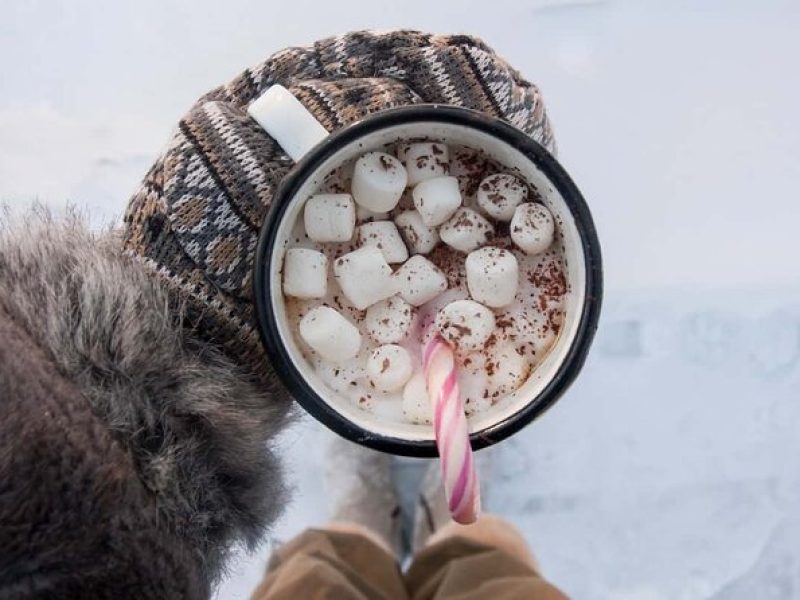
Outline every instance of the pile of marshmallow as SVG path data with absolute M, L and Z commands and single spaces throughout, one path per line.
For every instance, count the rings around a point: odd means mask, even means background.
M 540 254 L 551 245 L 555 230 L 554 218 L 545 206 L 528 200 L 528 186 L 512 174 L 498 173 L 486 177 L 478 186 L 475 209 L 463 205 L 458 178 L 450 175 L 449 147 L 437 142 L 421 142 L 399 146 L 396 157 L 384 152 L 369 152 L 354 162 L 350 193 L 320 193 L 306 200 L 303 217 L 307 237 L 319 244 L 349 242 L 355 237 L 358 248 L 332 260 L 334 279 L 351 305 L 366 312 L 364 323 L 367 334 L 380 345 L 368 356 L 367 373 L 374 387 L 387 392 L 401 390 L 413 375 L 412 357 L 400 344 L 411 327 L 414 308 L 428 303 L 448 289 L 447 276 L 425 256 L 441 242 L 466 255 L 464 264 L 470 299 L 456 300 L 444 306 L 435 317 L 435 325 L 443 337 L 459 351 L 468 352 L 481 349 L 496 327 L 493 309 L 509 305 L 515 298 L 519 280 L 519 266 L 514 252 L 491 244 L 496 229 L 492 222 L 510 222 L 508 231 L 513 244 L 526 254 Z M 339 365 L 357 357 L 362 343 L 360 330 L 336 309 L 322 305 L 307 312 L 299 322 L 299 335 L 322 359 Z M 326 297 L 329 261 L 323 252 L 305 248 L 289 248 L 286 253 L 283 269 L 283 290 L 286 295 L 306 299 Z M 389 219 L 407 188 L 411 188 L 414 209 L 403 211 Z M 356 227 L 357 212 L 374 219 Z

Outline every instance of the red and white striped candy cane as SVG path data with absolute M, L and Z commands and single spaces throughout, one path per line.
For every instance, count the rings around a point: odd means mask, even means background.
M 440 458 L 445 492 L 451 514 L 457 523 L 468 524 L 475 521 L 480 511 L 480 500 L 479 487 L 469 435 L 463 400 L 460 396 L 453 349 L 436 333 L 424 347 L 423 358 L 428 394 L 433 406 L 435 436 Z

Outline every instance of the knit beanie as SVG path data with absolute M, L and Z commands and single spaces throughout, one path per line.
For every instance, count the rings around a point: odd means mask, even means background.
M 265 381 L 275 380 L 260 342 L 252 297 L 252 272 L 258 233 L 279 183 L 294 164 L 277 143 L 246 112 L 248 105 L 273 84 L 285 85 L 330 132 L 380 110 L 417 103 L 444 103 L 476 109 L 509 122 L 554 153 L 555 142 L 539 91 L 478 38 L 461 35 L 435 35 L 412 31 L 375 32 L 361 31 L 323 39 L 311 45 L 282 50 L 200 98 L 179 123 L 165 151 L 156 160 L 130 202 L 126 215 L 125 250 L 167 283 L 186 320 L 202 339 L 213 343 L 242 366 L 243 372 Z

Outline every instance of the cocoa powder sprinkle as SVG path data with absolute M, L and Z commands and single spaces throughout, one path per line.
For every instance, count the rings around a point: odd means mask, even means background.
M 381 166 L 384 170 L 388 171 L 394 167 L 393 163 L 391 162 L 389 158 L 383 155 L 382 154 L 379 158 L 379 162 Z

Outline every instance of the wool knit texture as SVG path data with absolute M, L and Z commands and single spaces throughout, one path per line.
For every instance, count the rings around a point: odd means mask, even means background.
M 480 40 L 466 35 L 435 35 L 412 31 L 375 32 L 361 31 L 323 39 L 311 45 L 284 49 L 200 98 L 180 122 L 164 153 L 158 158 L 131 200 L 126 216 L 125 250 L 163 278 L 181 303 L 187 306 L 190 325 L 260 380 L 275 380 L 260 343 L 252 299 L 252 273 L 258 233 L 278 185 L 294 164 L 280 147 L 246 112 L 248 105 L 273 84 L 283 84 L 331 132 L 380 110 L 422 102 L 458 105 L 482 111 L 513 124 L 553 153 L 556 145 L 539 91 Z

